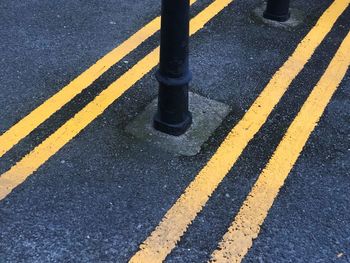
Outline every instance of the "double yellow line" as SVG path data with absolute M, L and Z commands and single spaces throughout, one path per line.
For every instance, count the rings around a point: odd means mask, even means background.
M 146 262 L 162 262 L 175 247 L 177 243 L 223 179 L 228 173 L 249 142 L 260 129 L 293 80 L 300 72 L 311 57 L 316 49 L 327 35 L 338 18 L 349 5 L 350 0 L 336 0 L 324 13 L 317 23 L 301 42 L 294 52 L 279 70 L 275 74 L 265 88 L 240 121 L 232 130 L 206 165 L 199 173 L 176 202 L 165 215 L 161 222 L 140 247 L 139 251 L 129 261 L 133 263 Z M 281 143 L 280 148 L 284 149 L 277 152 L 279 156 L 273 165 L 273 172 L 278 173 L 279 165 L 284 165 L 284 170 L 277 181 L 273 183 L 273 178 L 269 182 L 274 186 L 268 196 L 261 202 L 267 201 L 260 210 L 256 210 L 260 199 L 259 191 L 265 190 L 261 186 L 266 187 L 266 180 L 260 178 L 261 183 L 252 190 L 256 198 L 248 198 L 236 220 L 220 245 L 221 250 L 216 251 L 213 256 L 213 261 L 222 262 L 233 262 L 240 261 L 251 246 L 253 238 L 257 236 L 257 229 L 262 220 L 266 215 L 273 198 L 281 185 L 281 178 L 287 176 L 295 158 L 295 154 L 302 150 L 300 141 L 288 159 L 284 156 L 285 148 L 290 146 L 292 140 L 287 143 Z M 318 109 L 309 121 L 305 117 L 299 118 L 286 136 L 295 136 L 295 129 L 300 129 L 300 122 L 305 121 L 309 132 L 320 113 Z M 341 77 L 348 60 L 340 66 L 337 62 L 325 78 L 337 73 L 333 71 L 337 66 L 341 67 L 341 71 L 333 84 L 335 84 Z M 349 50 L 343 47 L 349 42 L 347 40 L 339 53 L 349 57 L 350 53 L 341 53 Z M 310 100 L 317 100 L 321 92 L 317 90 Z M 329 99 L 330 91 L 323 98 L 320 107 Z M 253 218 L 260 212 L 257 221 Z M 305 106 L 309 110 L 314 110 L 313 107 Z M 342 56 L 338 56 L 336 61 L 341 60 Z M 332 84 L 330 90 L 335 88 Z M 302 115 L 305 116 L 305 108 Z M 301 141 L 305 143 L 305 138 Z M 324 85 L 323 81 L 320 85 Z
M 159 47 L 152 51 L 142 59 L 128 71 L 104 90 L 98 96 L 39 145 L 6 172 L 0 175 L 0 200 L 6 197 L 14 188 L 20 184 L 73 138 L 102 113 L 110 105 L 117 99 L 127 90 L 158 64 L 159 56 Z M 3 154 L 16 144 L 20 140 L 30 133 L 35 127 L 44 121 L 56 111 L 90 84 L 101 74 L 138 45 L 159 29 L 159 18 L 157 18 L 142 29 L 116 49 L 108 54 L 61 91 L 55 95 L 0 137 L 1 152 Z M 229 4 L 233 0 L 216 0 L 207 7 L 190 21 L 190 34 L 192 35 L 201 29 L 209 21 Z
M 240 262 L 251 246 L 253 241 L 259 234 L 260 228 L 266 217 L 279 191 L 298 158 L 303 148 L 335 91 L 344 77 L 350 65 L 350 33 L 348 33 L 324 74 L 315 87 L 287 131 L 267 165 L 260 175 L 257 181 L 248 195 L 235 219 L 220 243 L 219 249 L 214 252 L 212 256 L 212 262 L 228 262 L 226 263 Z
M 118 62 L 124 57 L 135 49 L 143 42 L 159 30 L 160 26 L 160 17 L 157 17 L 116 48 L 107 54 L 84 72 L 54 95 L 22 119 L 3 134 L 0 137 L 0 158 L 21 140 L 31 133 L 35 129 L 52 115 L 84 90 L 111 67 Z
M 117 47 L 108 53 L 75 79 L 46 101 L 23 118 L 0 136 L 0 158 L 7 152 L 28 135 L 36 128 L 75 97 L 92 84 L 94 81 L 136 48 L 154 34 L 160 29 L 160 17 L 157 17 L 150 22 Z M 190 5 L 194 4 L 197 0 L 190 0 Z
M 162 262 L 172 250 L 223 179 L 232 167 L 250 141 L 260 129 L 293 80 L 300 72 L 328 33 L 338 18 L 348 6 L 350 0 L 335 0 L 299 45 L 291 56 L 274 76 L 241 120 L 231 131 L 210 160 L 167 213 L 156 228 L 140 247 L 139 251 L 131 258 L 130 262 Z M 349 61 L 349 37 L 347 37 L 325 74 L 308 99 L 254 187 L 221 243 L 220 250 L 214 252 L 212 260 L 222 262 L 229 258 L 229 262 L 240 261 L 248 250 L 259 231 L 259 227 L 262 223 L 278 192 L 312 130 L 346 71 Z M 142 59 L 133 67 L 103 91 L 92 101 L 4 174 L 0 175 L 0 200 L 5 197 L 96 118 L 128 89 L 158 64 L 158 47 Z M 153 34 L 159 30 L 160 19 L 158 17 L 117 48 L 112 51 L 68 85 L 3 134 L 0 138 L 0 157 L 68 102 L 88 86 L 102 74 Z M 191 20 L 191 34 L 196 33 L 211 19 L 233 1 L 231 0 L 216 0 Z M 281 157 L 288 147 L 294 147 L 289 158 Z M 262 197 L 266 204 L 256 211 L 257 203 Z M 301 136 L 300 125 L 308 125 Z M 257 211 L 261 214 L 256 220 L 252 219 Z M 309 111 L 313 112 L 309 120 L 305 117 Z M 278 170 L 281 165 L 284 167 L 282 173 Z

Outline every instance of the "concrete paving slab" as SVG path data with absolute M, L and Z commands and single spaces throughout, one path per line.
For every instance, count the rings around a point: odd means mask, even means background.
M 156 130 L 152 126 L 152 122 L 153 116 L 157 109 L 157 99 L 153 100 L 137 118 L 126 127 L 126 131 L 136 137 L 142 140 L 155 145 L 166 151 L 185 156 L 193 156 L 200 152 L 202 144 L 204 143 L 220 124 L 230 111 L 230 107 L 223 103 L 209 99 L 194 93 L 190 92 L 190 110 L 193 116 L 193 123 L 190 129 L 184 134 L 180 136 L 173 136 L 165 134 Z
M 298 9 L 292 8 L 290 8 L 290 17 L 287 21 L 283 22 L 274 21 L 263 17 L 263 14 L 266 8 L 266 4 L 262 4 L 264 5 L 258 7 L 254 9 L 252 17 L 255 22 L 262 23 L 266 24 L 270 26 L 286 29 L 290 29 L 298 26 L 302 24 L 303 24 L 305 17 L 305 13 L 302 11 Z

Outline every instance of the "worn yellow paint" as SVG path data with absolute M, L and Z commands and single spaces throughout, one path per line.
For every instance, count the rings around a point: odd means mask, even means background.
M 0 200 L 6 197 L 14 188 L 20 184 L 66 144 L 96 118 L 111 104 L 140 79 L 158 64 L 159 58 L 159 47 L 158 47 L 142 59 L 133 67 L 107 88 L 72 118 L 63 125 L 9 170 L 0 176 Z M 219 7 L 224 8 L 231 0 L 216 0 L 195 17 L 191 21 L 191 34 L 195 33 L 203 27 L 205 23 L 215 16 L 220 11 Z
M 211 262 L 228 262 L 226 263 L 240 262 L 253 244 L 253 240 L 259 235 L 261 225 L 264 221 L 280 189 L 299 156 L 310 135 L 317 124 L 331 98 L 348 70 L 350 63 L 350 33 L 349 33 L 336 54 L 322 77 L 311 93 L 298 114 L 290 126 L 276 150 L 247 197 L 235 219 L 220 243 L 219 248 L 213 253 Z
M 150 22 L 113 50 L 108 53 L 75 79 L 23 118 L 0 136 L 0 158 L 15 145 L 29 134 L 52 115 L 85 89 L 112 66 L 120 61 L 124 57 L 138 47 L 143 42 L 146 40 L 160 29 L 160 17 L 157 17 Z M 191 5 L 197 1 L 195 0 L 190 0 Z
M 140 246 L 140 250 L 131 258 L 130 262 L 135 263 L 145 262 L 146 263 L 162 262 L 175 246 L 196 216 L 201 210 L 219 184 L 230 170 L 249 142 L 259 130 L 264 123 L 275 106 L 279 101 L 292 81 L 299 73 L 330 30 L 337 19 L 346 8 L 350 1 L 340 0 L 336 0 L 325 12 L 314 27 L 300 43 L 293 54 L 277 72 L 238 124 L 232 130 L 206 165 L 199 173 L 176 202 L 170 209 L 156 228 L 144 242 Z

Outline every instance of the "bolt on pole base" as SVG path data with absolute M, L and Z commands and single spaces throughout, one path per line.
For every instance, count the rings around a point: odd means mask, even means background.
M 161 28 L 160 61 L 159 69 L 155 75 L 159 83 L 158 108 L 154 118 L 153 125 L 155 129 L 168 134 L 176 136 L 184 134 L 192 124 L 192 116 L 189 110 L 189 102 L 188 87 L 192 77 L 189 68 L 189 31 L 190 9 L 190 0 L 162 0 Z
M 263 14 L 264 18 L 280 22 L 284 22 L 288 20 L 290 17 L 289 4 L 290 0 L 268 0 L 266 9 Z

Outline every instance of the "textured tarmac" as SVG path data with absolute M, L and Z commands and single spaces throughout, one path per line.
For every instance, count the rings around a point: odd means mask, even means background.
M 194 157 L 180 156 L 133 137 L 124 130 L 157 95 L 157 84 L 152 72 L 142 79 L 82 132 L 0 203 L 0 262 L 126 262 L 137 250 L 139 245 L 150 233 L 212 155 L 230 130 L 240 119 L 260 92 L 332 1 L 292 1 L 292 6 L 306 14 L 302 25 L 288 29 L 272 27 L 254 19 L 253 10 L 262 5 L 261 1 L 252 0 L 242 1 L 236 0 L 191 38 L 191 68 L 194 77 L 190 87 L 193 92 L 228 105 L 231 111 Z M 151 0 L 139 1 L 83 1 L 3 0 L 0 4 L 0 73 L 0 133 L 5 131 L 138 29 L 160 13 L 160 1 Z M 288 178 L 263 225 L 262 230 L 243 262 L 350 262 L 350 154 L 350 88 L 350 72 L 348 72 Z M 322 74 L 350 28 L 350 9 L 348 8 L 277 106 L 266 123 L 249 145 L 172 253 L 167 257 L 167 262 L 206 262 L 209 258 L 293 119 Z M 78 111 L 106 87 L 158 44 L 158 35 L 150 39 L 104 74 L 85 91 L 54 115 L 0 160 L 0 173 L 5 172 L 25 154 Z M 212 1 L 206 0 L 197 2 L 193 9 L 193 16 Z

